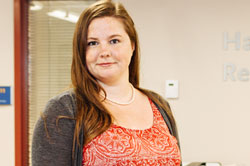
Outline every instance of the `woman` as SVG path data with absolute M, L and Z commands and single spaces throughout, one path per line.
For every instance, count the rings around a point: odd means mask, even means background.
M 180 165 L 181 161 L 177 130 L 174 119 L 169 106 L 160 96 L 152 92 L 139 87 L 139 44 L 136 30 L 135 30 L 133 21 L 121 4 L 106 0 L 104 1 L 99 1 L 84 10 L 77 23 L 74 35 L 73 44 L 73 56 L 71 72 L 73 89 L 51 99 L 48 103 L 42 117 L 37 123 L 34 133 L 32 149 L 32 161 L 34 166 L 41 165 L 45 166 L 56 165 L 142 165 Z

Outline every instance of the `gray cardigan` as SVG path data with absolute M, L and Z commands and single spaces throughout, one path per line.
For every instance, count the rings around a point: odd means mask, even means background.
M 57 121 L 58 116 L 65 116 L 74 118 L 76 114 L 76 105 L 74 93 L 71 91 L 67 91 L 51 99 L 47 104 L 43 114 L 45 118 L 40 118 L 37 122 L 34 131 L 32 143 L 32 166 L 58 166 L 56 165 L 64 166 L 82 166 L 83 132 L 81 132 L 79 137 L 81 146 L 80 147 L 75 143 L 75 153 L 73 159 L 72 158 L 73 137 L 74 133 L 75 125 L 75 120 L 63 118 Z M 174 132 L 172 128 L 171 123 L 165 111 L 157 105 L 156 105 L 163 117 L 170 131 L 170 133 L 176 137 L 179 143 L 177 132 Z M 47 127 L 47 131 L 45 130 Z

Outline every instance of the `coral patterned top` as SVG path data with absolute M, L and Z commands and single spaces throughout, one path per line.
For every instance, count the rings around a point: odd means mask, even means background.
M 165 122 L 157 108 L 151 100 L 150 101 L 154 118 L 152 127 L 144 130 L 130 129 L 119 126 L 113 124 L 110 128 L 100 135 L 95 138 L 90 142 L 84 146 L 83 151 L 83 165 L 86 166 L 136 166 L 140 165 L 155 166 L 173 166 L 180 165 L 181 159 L 180 152 L 178 147 L 176 138 L 170 134 L 169 130 Z

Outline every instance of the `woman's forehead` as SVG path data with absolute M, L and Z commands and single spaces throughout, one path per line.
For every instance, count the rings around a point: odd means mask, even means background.
M 106 35 L 123 35 L 125 32 L 126 34 L 123 23 L 121 20 L 121 19 L 113 17 L 99 17 L 101 18 L 96 18 L 93 20 L 91 22 L 88 28 L 88 36 L 91 37 Z

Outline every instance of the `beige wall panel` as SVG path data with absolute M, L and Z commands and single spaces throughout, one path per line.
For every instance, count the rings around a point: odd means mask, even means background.
M 0 86 L 11 86 L 11 105 L 6 106 L 0 105 L 0 130 L 1 134 L 0 141 L 0 157 L 1 165 L 14 166 L 15 159 L 14 148 L 14 52 L 13 27 L 14 29 L 13 22 L 14 22 L 13 15 L 13 1 L 6 1 L 0 0 L 0 18 L 1 22 L 0 31 L 0 69 Z
M 249 131 L 250 123 L 249 119 L 250 115 L 250 108 L 249 103 L 250 93 L 250 81 L 240 81 L 235 73 L 244 68 L 250 71 L 250 52 L 243 48 L 248 47 L 247 38 L 250 34 L 249 9 L 250 1 L 206 0 L 188 0 L 190 1 L 180 0 L 175 1 L 169 0 L 146 1 L 144 0 L 121 0 L 129 10 L 135 22 L 139 35 L 141 43 L 141 60 L 142 86 L 154 90 L 162 95 L 165 95 L 165 80 L 172 79 L 180 80 L 179 99 L 169 99 L 178 123 L 184 161 L 220 161 L 226 163 L 236 163 L 248 165 L 250 162 L 249 153 L 250 155 L 250 135 Z M 235 64 L 236 70 L 234 74 L 236 81 L 223 81 L 223 65 L 227 63 Z M 228 33 L 230 39 L 235 39 L 235 33 L 240 31 L 240 49 L 235 51 L 235 44 L 231 43 L 228 50 L 224 50 L 224 32 Z M 246 76 L 243 78 L 250 78 L 250 76 Z

